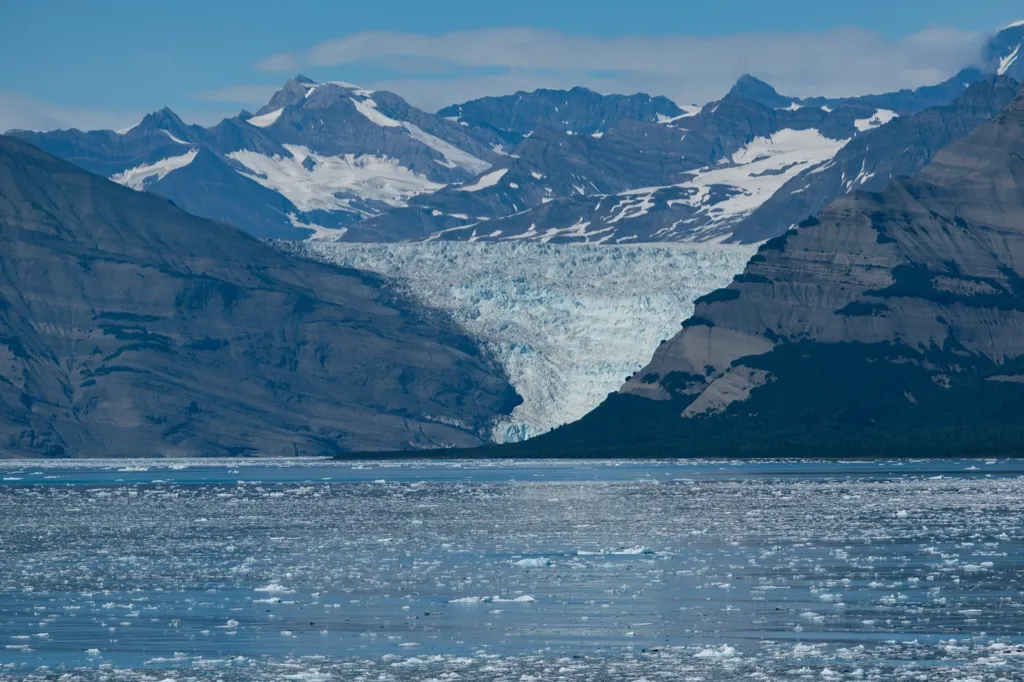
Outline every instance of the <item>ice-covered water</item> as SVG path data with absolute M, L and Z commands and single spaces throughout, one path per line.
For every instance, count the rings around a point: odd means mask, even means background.
M 350 244 L 313 241 L 304 245 L 312 255 L 346 266 L 374 271 L 391 279 L 429 305 L 446 311 L 470 333 L 483 342 L 503 365 L 524 402 L 494 430 L 495 441 L 520 440 L 581 418 L 648 362 L 661 340 L 672 337 L 692 311 L 695 298 L 728 284 L 756 249 L 751 246 L 652 245 L 628 246 L 517 243 L 483 244 L 443 242 L 404 244 Z
M 0 471 L 0 679 L 184 680 L 980 680 L 1024 680 L 1024 576 L 1020 572 L 1024 534 L 1024 462 L 978 461 L 902 463 L 528 462 L 230 462 L 2 463 Z

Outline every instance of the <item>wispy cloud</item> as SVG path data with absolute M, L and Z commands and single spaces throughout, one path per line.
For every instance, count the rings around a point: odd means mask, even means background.
M 251 85 L 238 85 L 195 93 L 192 98 L 199 101 L 246 104 L 264 104 L 280 86 L 276 85 L 265 85 L 253 84 Z
M 15 129 L 42 130 L 64 129 L 75 127 L 83 130 L 102 129 L 119 129 L 137 123 L 141 117 L 141 113 L 133 112 L 115 111 L 59 105 L 15 92 L 0 91 L 0 132 Z
M 388 82 L 418 105 L 433 108 L 465 98 L 508 91 L 510 85 L 526 89 L 582 85 L 604 91 L 633 92 L 641 90 L 669 96 L 683 102 L 702 102 L 719 97 L 740 74 L 751 73 L 794 95 L 851 95 L 913 87 L 940 81 L 976 59 L 984 34 L 936 26 L 899 40 L 890 40 L 875 32 L 848 28 L 819 33 L 733 35 L 707 38 L 686 36 L 594 38 L 527 28 L 513 28 L 458 32 L 435 36 L 388 32 L 363 32 L 314 45 L 304 52 L 272 54 L 256 65 L 262 71 L 289 72 L 304 68 L 324 69 L 342 66 L 354 71 L 365 67 L 429 61 L 448 70 L 441 78 L 411 68 Z

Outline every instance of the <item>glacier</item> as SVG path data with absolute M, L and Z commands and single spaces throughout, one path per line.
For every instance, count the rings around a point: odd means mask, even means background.
M 757 246 L 654 244 L 622 246 L 581 244 L 428 242 L 388 244 L 363 244 L 311 240 L 298 247 L 305 256 L 376 273 L 391 281 L 398 290 L 448 314 L 501 362 L 524 402 L 493 428 L 492 439 L 497 442 L 520 441 L 582 417 L 649 361 L 660 341 L 672 337 L 691 313 L 695 298 L 728 284 L 755 251 Z

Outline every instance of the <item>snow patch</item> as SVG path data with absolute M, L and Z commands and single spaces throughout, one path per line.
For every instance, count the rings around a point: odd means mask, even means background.
M 861 119 L 857 119 L 853 122 L 857 130 L 863 132 L 879 127 L 888 123 L 898 117 L 897 113 L 891 110 L 883 109 L 878 109 L 872 117 Z
M 157 180 L 161 179 L 171 172 L 189 165 L 196 157 L 198 150 L 193 149 L 183 155 L 170 157 L 158 161 L 151 164 L 145 164 L 117 173 L 110 177 L 111 180 L 118 183 L 136 190 L 144 190 L 146 186 L 153 178 Z
M 1017 60 L 1021 45 L 1019 43 L 1010 54 L 1000 60 L 1000 64 L 998 68 L 998 75 L 1003 76 Z
M 477 181 L 472 184 L 460 187 L 461 191 L 470 192 L 480 191 L 487 188 L 495 186 L 508 171 L 508 168 L 502 168 L 483 175 Z
M 300 145 L 284 145 L 290 156 L 267 156 L 254 151 L 242 150 L 230 153 L 228 157 L 242 164 L 249 172 L 244 174 L 264 186 L 285 196 L 302 211 L 317 210 L 358 210 L 352 207 L 352 199 L 378 201 L 394 207 L 404 206 L 409 198 L 421 194 L 436 191 L 444 187 L 401 165 L 397 159 L 371 155 L 321 156 Z
M 350 100 L 353 104 L 358 112 L 373 123 L 381 127 L 402 127 L 402 123 L 389 117 L 377 110 L 375 101 L 371 99 L 359 100 L 351 97 Z
M 273 124 L 281 115 L 283 111 L 283 107 L 276 110 L 257 116 L 255 116 L 247 120 L 247 123 L 256 127 L 265 128 Z
M 669 125 L 684 118 L 694 117 L 702 111 L 703 107 L 696 105 L 684 105 L 680 106 L 684 113 L 672 117 L 657 113 L 657 122 L 664 125 Z
M 438 152 L 446 159 L 443 165 L 449 168 L 463 168 L 475 174 L 481 173 L 490 168 L 491 164 L 435 136 L 428 133 L 412 123 L 402 122 L 401 124 L 407 131 L 412 138 Z
M 190 143 L 179 138 L 178 138 L 166 130 L 162 129 L 159 131 L 163 133 L 174 142 L 179 144 L 186 145 L 190 145 Z
M 727 165 L 704 169 L 698 172 L 695 178 L 678 186 L 696 189 L 691 198 L 674 200 L 698 208 L 698 215 L 708 218 L 696 234 L 731 224 L 748 215 L 779 190 L 784 184 L 804 170 L 832 159 L 850 140 L 835 140 L 824 136 L 816 129 L 799 130 L 782 129 L 770 137 L 756 138 L 732 156 Z M 735 193 L 723 199 L 712 201 L 711 194 L 714 186 L 729 186 Z

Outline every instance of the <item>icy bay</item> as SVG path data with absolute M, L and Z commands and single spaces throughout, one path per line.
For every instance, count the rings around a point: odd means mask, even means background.
M 1020 571 L 1024 533 L 1024 462 L 984 460 L 909 462 L 436 462 L 245 461 L 0 462 L 0 679 L 219 680 L 474 680 L 809 679 L 1024 680 L 1024 576 Z

